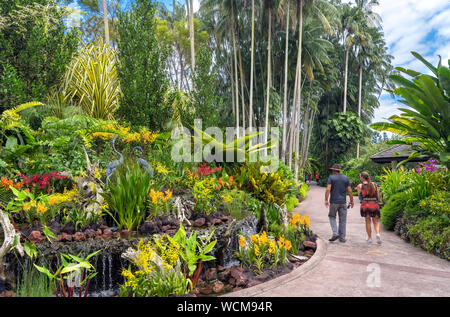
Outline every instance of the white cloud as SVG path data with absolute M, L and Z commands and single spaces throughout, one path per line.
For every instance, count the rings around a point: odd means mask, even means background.
M 410 51 L 416 51 L 433 64 L 437 65 L 439 59 L 438 54 L 443 58 L 443 63 L 447 64 L 446 59 L 450 59 L 450 2 L 447 0 L 429 0 L 425 1 L 419 0 L 379 0 L 380 5 L 374 9 L 381 17 L 383 22 L 382 25 L 386 41 L 389 48 L 389 52 L 394 58 L 392 62 L 394 66 L 399 66 L 425 73 L 430 73 L 427 67 L 415 58 Z M 380 99 L 380 106 L 375 112 L 375 116 L 372 122 L 383 121 L 391 115 L 400 113 L 397 108 L 402 105 L 386 95 Z

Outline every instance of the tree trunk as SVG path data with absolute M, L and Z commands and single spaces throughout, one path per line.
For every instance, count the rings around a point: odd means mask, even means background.
M 253 124 L 252 119 L 253 121 L 253 89 L 254 67 L 254 19 L 255 11 L 254 0 L 252 0 L 252 7 L 251 28 L 251 59 L 250 82 L 249 103 L 249 127 L 251 131 Z
M 236 43 L 234 27 L 234 20 L 233 18 L 232 37 L 233 43 L 234 61 L 234 65 L 235 85 L 235 93 L 236 109 L 235 107 L 236 113 L 236 131 L 237 137 L 238 139 L 240 134 L 239 131 L 239 117 L 240 119 L 239 110 L 239 96 L 238 77 L 237 56 L 236 47 Z
M 351 49 L 347 48 L 346 47 L 345 64 L 344 83 L 344 89 L 343 108 L 343 112 L 346 113 L 347 107 L 347 91 L 348 73 L 348 66 L 349 50 Z
M 242 127 L 243 135 L 245 135 L 246 118 L 245 117 L 245 103 L 244 84 L 244 76 L 243 72 L 242 59 L 240 46 L 239 29 L 237 35 L 238 36 L 237 40 L 238 48 L 239 60 L 240 76 L 241 94 L 242 114 Z
M 301 84 L 302 61 L 302 41 L 303 19 L 303 10 L 304 0 L 300 0 L 300 11 L 299 28 L 299 32 L 298 65 L 299 63 L 298 74 L 299 79 L 298 82 L 299 88 L 297 99 L 296 107 L 298 108 L 297 113 L 298 121 L 298 125 L 296 130 L 295 152 L 295 159 L 294 176 L 297 181 L 298 179 L 298 167 L 299 156 L 298 158 L 299 150 L 299 144 L 298 144 L 300 129 L 300 120 L 301 98 Z
M 358 101 L 358 117 L 361 118 L 361 114 L 362 92 L 362 64 L 360 65 L 359 74 L 359 82 Z M 360 154 L 360 144 L 359 142 L 357 143 L 356 158 L 359 158 Z
M 194 31 L 194 25 L 193 4 L 193 0 L 186 0 L 186 4 L 188 16 L 189 30 L 190 38 L 190 42 L 191 60 L 192 76 L 193 76 L 195 68 L 195 52 Z
M 299 85 L 298 84 L 298 75 L 299 63 L 297 63 L 296 69 L 296 73 L 294 87 L 293 105 L 292 105 L 290 130 L 289 155 L 288 159 L 289 167 L 291 170 L 292 168 L 292 155 L 295 149 L 294 147 L 295 139 L 297 115 L 297 109 L 296 105 L 298 92 Z
M 271 21 L 272 23 L 271 14 L 271 8 L 269 8 L 269 21 L 268 38 L 267 53 L 268 51 L 267 66 L 267 85 L 266 104 L 265 121 L 264 140 L 265 144 L 268 140 L 268 136 L 269 116 L 270 92 L 271 86 Z M 264 150 L 264 154 L 267 154 L 267 150 Z
M 0 247 L 0 278 L 1 280 L 5 279 L 4 275 L 5 271 L 4 270 L 4 265 L 2 261 L 3 256 L 7 254 L 11 249 L 11 248 L 16 242 L 15 250 L 17 250 L 20 256 L 24 256 L 24 249 L 20 242 L 20 234 L 15 229 L 12 223 L 10 222 L 8 214 L 0 210 L 0 225 L 3 231 L 4 236 L 2 245 Z
M 283 112 L 283 127 L 282 142 L 281 159 L 284 164 L 286 161 L 286 146 L 287 138 L 286 140 L 287 120 L 287 100 L 288 95 L 287 91 L 288 81 L 288 51 L 289 29 L 289 17 L 290 5 L 290 1 L 288 1 L 288 4 L 286 16 L 286 27 L 285 50 L 285 58 L 284 81 L 284 89 Z
M 106 0 L 102 0 L 103 17 L 104 23 L 105 39 L 105 43 L 109 45 L 110 40 L 109 35 L 108 14 L 107 16 L 107 5 Z

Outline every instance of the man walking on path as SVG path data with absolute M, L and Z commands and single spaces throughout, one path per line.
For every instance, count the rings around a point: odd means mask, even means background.
M 347 215 L 346 196 L 346 192 L 348 192 L 350 199 L 350 205 L 353 209 L 354 203 L 350 182 L 347 176 L 340 174 L 340 164 L 334 164 L 330 169 L 333 173 L 328 177 L 327 186 L 325 194 L 325 205 L 329 210 L 329 221 L 334 235 L 328 241 L 334 241 L 338 239 L 341 243 L 346 241 L 346 221 Z M 339 227 L 337 227 L 336 218 L 337 214 L 339 217 Z

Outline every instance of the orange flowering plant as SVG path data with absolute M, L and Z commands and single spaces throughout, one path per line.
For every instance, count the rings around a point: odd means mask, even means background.
M 172 207 L 171 202 L 172 196 L 173 194 L 171 190 L 169 189 L 164 192 L 165 191 L 156 191 L 153 189 L 151 189 L 149 194 L 150 202 L 150 216 L 153 217 L 161 214 L 168 213 L 170 212 Z
M 292 247 L 291 242 L 283 237 L 281 237 L 277 240 L 271 237 L 270 238 L 264 230 L 261 234 L 252 234 L 249 238 L 242 235 L 239 236 L 239 248 L 235 255 L 241 262 L 241 266 L 248 267 L 254 267 L 255 274 L 261 274 L 263 269 L 267 267 L 276 267 L 280 262 L 282 265 L 286 264 L 287 253 Z
M 39 221 L 45 226 L 51 215 L 49 205 L 49 195 L 39 194 L 39 196 L 36 196 L 27 189 L 23 190 L 18 190 L 14 187 L 10 186 L 11 190 L 15 196 L 8 204 L 6 208 L 9 212 L 19 214 L 23 222 L 27 222 L 32 225 L 35 221 Z
M 297 255 L 300 250 L 301 245 L 304 240 L 306 235 L 311 235 L 310 224 L 310 220 L 308 215 L 301 216 L 301 215 L 297 213 L 290 216 L 288 225 L 286 229 L 286 235 L 292 242 L 292 253 Z

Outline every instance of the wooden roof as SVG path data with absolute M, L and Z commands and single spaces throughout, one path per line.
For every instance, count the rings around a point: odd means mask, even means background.
M 408 158 L 411 153 L 411 145 L 398 144 L 391 147 L 375 154 L 370 157 L 373 162 L 382 164 L 383 163 L 389 163 L 393 161 L 397 161 L 399 162 L 404 160 Z M 426 161 L 430 158 L 427 156 L 422 156 L 420 157 L 411 159 L 410 162 L 419 162 Z

